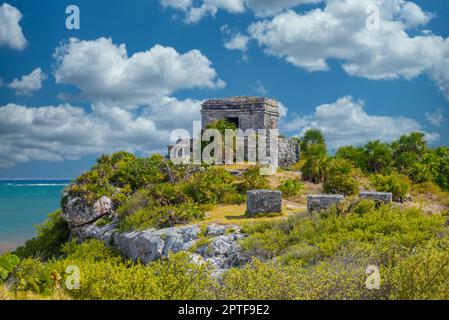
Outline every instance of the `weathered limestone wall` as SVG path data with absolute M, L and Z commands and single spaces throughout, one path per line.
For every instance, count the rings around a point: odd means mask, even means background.
M 278 165 L 281 167 L 287 167 L 294 164 L 300 160 L 300 145 L 298 140 L 294 139 L 280 138 L 278 145 Z
M 329 208 L 334 204 L 338 204 L 340 202 L 344 199 L 344 196 L 340 195 L 309 195 L 307 198 L 307 208 L 308 212 L 325 210 Z
M 253 216 L 258 214 L 271 213 L 278 213 L 282 212 L 282 192 L 277 190 L 251 190 L 247 192 L 247 209 L 246 211 L 249 216 Z
M 208 100 L 203 103 L 201 112 L 202 116 L 202 126 L 204 130 L 207 125 L 219 120 L 229 118 L 238 118 L 239 122 L 239 129 L 245 130 L 250 129 L 278 129 L 279 118 L 278 103 L 274 100 L 265 98 L 253 97 L 235 97 L 233 98 Z
M 362 191 L 359 196 L 363 199 L 371 199 L 379 203 L 384 203 L 384 204 L 393 202 L 393 198 L 392 193 L 380 192 L 376 192 Z
M 283 167 L 287 167 L 299 161 L 300 157 L 300 145 L 298 140 L 294 139 L 282 138 L 280 137 L 278 140 L 278 166 Z M 192 155 L 193 153 L 193 140 L 185 140 L 183 144 L 187 147 L 184 149 Z M 246 162 L 249 159 L 248 154 L 248 138 L 244 136 L 244 158 Z M 168 145 L 167 148 L 168 149 L 167 158 L 170 158 L 171 151 L 173 147 L 172 145 Z M 266 155 L 270 157 L 269 143 L 269 139 L 267 139 L 267 148 Z M 257 157 L 258 152 L 257 145 L 252 158 Z M 178 150 L 178 157 L 182 154 L 180 150 Z M 177 142 L 180 143 L 180 141 Z

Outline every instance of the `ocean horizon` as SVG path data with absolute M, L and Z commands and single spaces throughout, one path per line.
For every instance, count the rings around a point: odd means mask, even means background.
M 5 179 L 0 181 L 0 253 L 8 251 L 12 251 L 29 239 L 36 235 L 36 226 L 44 222 L 49 214 L 60 208 L 60 201 L 62 192 L 64 188 L 71 180 L 45 180 Z

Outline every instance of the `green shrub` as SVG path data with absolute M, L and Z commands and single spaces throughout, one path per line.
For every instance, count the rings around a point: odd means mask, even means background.
M 227 194 L 237 193 L 237 189 L 234 181 L 234 177 L 228 172 L 225 169 L 217 167 L 211 167 L 206 171 L 197 173 L 190 177 L 183 185 L 183 191 L 196 202 L 202 204 L 215 204 L 222 203 L 222 201 Z
M 393 201 L 404 202 L 410 189 L 411 185 L 407 177 L 399 174 L 385 175 L 387 176 L 379 175 L 374 175 L 371 180 L 377 191 L 384 192 L 391 192 L 393 195 Z
M 247 191 L 257 189 L 269 189 L 269 182 L 265 176 L 260 175 L 260 166 L 251 166 L 243 173 L 243 177 L 242 181 L 238 185 L 238 191 L 245 196 Z
M 356 178 L 356 174 L 355 170 L 352 165 L 348 160 L 337 158 L 330 160 L 327 174 L 325 180 L 323 187 L 326 193 L 333 193 L 347 195 L 353 195 L 358 193 L 359 188 L 359 184 Z
M 124 261 L 101 242 L 96 240 L 91 240 L 79 245 L 71 244 L 65 249 L 67 255 L 64 259 L 43 263 L 38 260 L 30 260 L 21 266 L 21 274 L 26 273 L 29 278 L 42 279 L 46 278 L 49 282 L 46 286 L 48 292 L 59 290 L 63 290 L 74 299 L 107 300 L 138 300 L 173 299 L 177 300 L 186 299 L 204 299 L 210 297 L 208 289 L 212 288 L 214 282 L 206 265 L 198 265 L 191 262 L 190 256 L 186 253 L 179 253 L 168 258 L 151 263 L 147 266 L 129 261 Z M 65 273 L 68 266 L 78 266 L 80 273 L 79 290 L 66 290 L 65 283 L 69 274 Z M 28 285 L 17 289 L 34 291 L 32 287 Z
M 58 257 L 61 253 L 61 246 L 68 241 L 70 232 L 66 221 L 62 218 L 60 209 L 48 216 L 48 219 L 41 225 L 37 227 L 37 236 L 25 242 L 24 245 L 17 248 L 15 253 L 21 258 L 34 257 L 40 257 L 44 259 L 50 259 L 54 257 Z
M 302 176 L 304 180 L 309 181 L 313 183 L 318 183 L 323 182 L 326 176 L 328 167 L 329 159 L 325 151 L 325 147 L 321 145 L 313 145 L 309 147 L 307 155 L 304 163 L 302 167 Z
M 352 209 L 353 212 L 359 215 L 363 215 L 368 213 L 371 212 L 376 209 L 377 205 L 375 201 L 371 199 L 360 199 L 362 200 L 358 201 Z
M 277 189 L 280 190 L 285 197 L 292 197 L 300 195 L 304 190 L 304 184 L 298 179 L 289 179 L 281 182 Z
M 89 171 L 84 173 L 76 179 L 75 183 L 71 184 L 67 189 L 69 195 L 81 197 L 91 204 L 103 196 L 107 196 L 113 199 L 117 204 L 121 204 L 127 197 L 138 189 L 151 184 L 161 183 L 168 180 L 165 161 L 162 156 L 157 154 L 147 158 L 137 158 L 132 154 L 124 152 L 118 152 L 110 156 L 104 155 L 97 160 L 97 164 Z M 61 205 L 64 205 L 64 198 Z
M 0 256 L 0 283 L 1 283 L 6 280 L 7 280 L 11 273 L 13 272 L 20 262 L 20 258 L 15 255 L 11 254 L 5 254 Z
M 411 248 L 435 237 L 445 230 L 445 219 L 439 215 L 428 216 L 416 209 L 403 210 L 389 206 L 382 206 L 378 208 L 365 206 L 364 210 L 356 207 L 344 214 L 330 210 L 325 214 L 300 215 L 292 217 L 285 221 L 264 223 L 247 226 L 242 231 L 250 235 L 242 241 L 243 248 L 251 255 L 259 256 L 264 259 L 270 259 L 285 254 L 291 246 L 304 243 L 318 248 L 320 258 L 329 257 L 333 255 L 345 244 L 349 242 L 357 242 L 376 249 L 379 254 L 389 251 L 392 247 Z
M 184 224 L 196 219 L 200 219 L 205 217 L 204 211 L 196 204 L 189 202 L 174 206 L 168 206 L 150 205 L 138 210 L 133 213 L 122 218 L 119 224 L 122 231 L 142 230 L 154 228 L 160 228 L 171 227 L 180 224 Z
M 383 271 L 385 278 L 385 285 L 389 291 L 389 299 L 397 299 L 401 300 L 408 299 L 416 299 L 420 300 L 435 299 L 449 299 L 449 283 L 447 280 L 449 276 L 449 243 L 447 239 L 441 240 L 437 239 L 433 239 L 415 250 L 409 255 L 398 261 L 395 265 L 387 266 Z

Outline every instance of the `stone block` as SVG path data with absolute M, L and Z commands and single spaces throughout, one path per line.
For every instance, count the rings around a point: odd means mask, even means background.
M 309 212 L 316 211 L 326 210 L 334 204 L 338 204 L 345 198 L 341 195 L 308 195 L 307 202 L 307 209 Z
M 363 199 L 371 199 L 379 203 L 385 203 L 383 204 L 390 203 L 393 201 L 393 197 L 392 193 L 388 192 L 378 192 L 362 191 L 359 196 Z
M 282 192 L 277 190 L 252 190 L 247 192 L 247 211 L 246 211 L 249 216 L 254 216 L 258 214 L 278 213 L 282 212 Z

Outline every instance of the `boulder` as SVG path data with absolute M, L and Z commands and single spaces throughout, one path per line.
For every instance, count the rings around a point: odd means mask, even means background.
M 81 239 L 94 238 L 102 241 L 107 245 L 113 245 L 120 251 L 122 255 L 135 261 L 139 260 L 146 264 L 164 257 L 167 257 L 169 253 L 174 253 L 182 251 L 191 250 L 198 241 L 200 233 L 200 228 L 196 225 L 191 225 L 167 228 L 157 230 L 153 229 L 137 232 L 132 232 L 120 233 L 116 227 L 115 222 L 108 225 L 99 227 L 93 224 L 76 228 Z M 224 270 L 244 264 L 250 260 L 244 253 L 238 242 L 245 237 L 239 233 L 240 228 L 234 225 L 224 226 L 216 224 L 210 224 L 206 232 L 208 237 L 211 237 L 207 243 L 196 248 L 192 254 L 192 261 L 199 264 L 207 263 L 214 267 L 218 275 Z M 234 232 L 230 234 L 224 234 L 230 230 Z
M 62 209 L 62 217 L 68 222 L 71 227 L 83 226 L 93 222 L 106 215 L 113 211 L 113 204 L 111 199 L 105 196 L 102 197 L 98 200 L 92 205 L 88 203 L 84 199 L 77 197 L 71 197 L 65 194 L 64 198 L 66 199 L 63 204 Z
M 307 200 L 307 208 L 308 212 L 325 210 L 332 206 L 332 205 L 337 204 L 343 200 L 345 198 L 341 195 L 308 195 Z
M 211 239 L 209 243 L 198 247 L 195 253 L 200 255 L 205 261 L 213 266 L 217 269 L 228 269 L 232 267 L 242 266 L 247 260 L 238 242 L 245 237 L 241 234 L 234 234 L 222 235 Z
M 249 216 L 253 216 L 259 214 L 278 213 L 282 212 L 282 192 L 277 190 L 251 190 L 247 192 L 247 209 L 246 211 Z
M 169 253 L 174 253 L 191 248 L 195 244 L 201 229 L 196 225 L 189 225 L 189 226 L 165 228 L 158 230 L 153 229 L 139 232 L 118 233 L 114 235 L 114 243 L 124 256 L 128 257 L 134 260 L 139 259 L 141 262 L 146 263 L 168 256 Z

